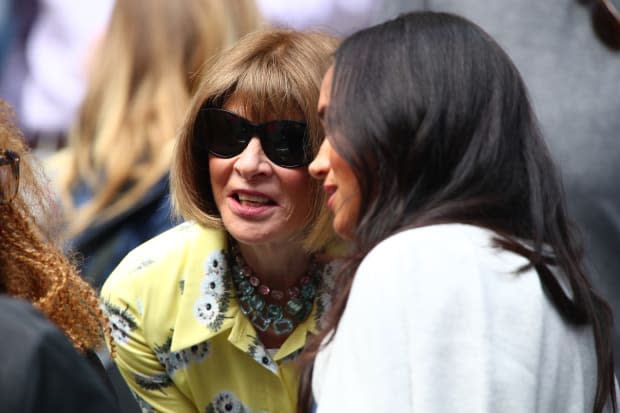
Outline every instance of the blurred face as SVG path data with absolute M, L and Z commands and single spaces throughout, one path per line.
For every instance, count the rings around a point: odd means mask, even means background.
M 241 154 L 228 158 L 220 158 L 209 154 L 209 171 L 213 195 L 225 228 L 238 241 L 248 244 L 273 244 L 301 240 L 301 235 L 307 223 L 313 199 L 311 187 L 312 183 L 306 167 L 286 168 L 274 164 L 265 154 L 257 137 L 253 137 Z M 256 123 L 244 110 L 241 100 L 233 96 L 222 108 Z M 304 121 L 303 117 L 298 116 L 287 120 Z M 271 118 L 266 121 L 281 119 Z
M 360 208 L 360 196 L 359 185 L 351 167 L 331 146 L 332 133 L 324 120 L 326 115 L 329 111 L 331 85 L 333 76 L 333 66 L 327 72 L 322 83 L 318 107 L 319 115 L 326 135 L 318 154 L 309 167 L 310 174 L 314 177 L 323 181 L 323 188 L 328 197 L 327 205 L 334 214 L 333 227 L 337 234 L 346 239 L 352 238 L 358 219 Z

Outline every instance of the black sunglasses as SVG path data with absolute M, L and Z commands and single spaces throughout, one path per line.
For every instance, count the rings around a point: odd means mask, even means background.
M 230 158 L 243 152 L 253 137 L 258 137 L 263 151 L 270 161 L 279 166 L 287 168 L 293 168 L 307 165 L 310 161 L 309 141 L 306 123 L 289 120 L 278 120 L 255 124 L 236 114 L 222 109 L 210 107 L 202 107 L 198 113 L 193 130 L 194 141 L 213 155 L 222 158 Z
M 591 16 L 593 28 L 599 39 L 610 49 L 616 51 L 620 51 L 620 0 L 578 0 L 582 3 L 590 7 L 591 11 Z
M 0 155 L 0 204 L 9 202 L 14 198 L 17 193 L 19 184 L 19 163 L 20 159 L 17 154 L 9 150 L 4 150 Z

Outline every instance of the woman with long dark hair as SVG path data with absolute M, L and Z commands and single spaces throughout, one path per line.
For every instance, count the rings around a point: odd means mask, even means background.
M 411 13 L 352 35 L 337 49 L 335 62 L 324 78 L 318 107 L 327 136 L 309 171 L 323 181 L 334 216 L 334 230 L 356 246 L 335 285 L 340 300 L 335 300 L 328 326 L 307 350 L 315 370 L 309 362 L 301 389 L 300 410 L 308 409 L 313 394 L 320 413 L 349 411 L 572 412 L 616 410 L 616 395 L 611 342 L 612 315 L 607 304 L 593 291 L 583 268 L 581 250 L 566 213 L 561 184 L 534 115 L 522 79 L 508 56 L 483 30 L 463 18 L 443 13 Z

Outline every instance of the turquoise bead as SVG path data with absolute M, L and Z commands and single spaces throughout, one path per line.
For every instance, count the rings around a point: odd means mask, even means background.
M 286 311 L 293 315 L 297 314 L 303 307 L 303 305 L 304 301 L 302 299 L 298 298 L 294 298 L 294 299 L 289 300 L 286 305 Z
M 265 305 L 265 303 L 264 299 L 257 295 L 251 295 L 249 299 L 250 304 L 254 310 L 258 311 L 262 310 Z
M 278 335 L 288 334 L 289 333 L 293 330 L 294 326 L 293 322 L 289 319 L 287 318 L 283 318 L 279 320 L 272 323 L 272 327 L 274 332 Z
M 301 288 L 301 294 L 304 298 L 308 299 L 312 299 L 316 295 L 316 291 L 317 291 L 315 287 L 312 283 L 304 284 Z
M 263 316 L 262 312 L 257 312 L 252 316 L 251 320 L 254 326 L 259 329 L 259 330 L 264 332 L 268 329 L 271 322 L 271 320 L 270 319 Z
M 244 295 L 249 295 L 254 291 L 254 287 L 246 280 L 245 280 L 240 283 L 239 284 L 239 291 Z
M 303 303 L 302 307 L 298 313 L 293 316 L 293 321 L 297 323 L 299 323 L 307 318 L 310 313 L 312 309 L 312 303 L 307 301 L 303 302 Z
M 233 278 L 236 283 L 240 283 L 244 281 L 245 279 L 244 275 L 242 271 L 233 271 L 233 275 L 232 273 Z
M 268 286 L 260 283 L 260 279 L 245 263 L 237 247 L 233 244 L 230 259 L 231 265 L 226 282 L 233 281 L 236 288 L 240 311 L 248 318 L 257 330 L 262 332 L 271 331 L 278 336 L 292 333 L 296 325 L 304 321 L 310 314 L 313 308 L 313 302 L 322 284 L 322 273 L 324 269 L 323 265 L 312 264 L 307 274 L 301 278 L 297 285 L 288 289 L 285 293 L 278 290 L 270 291 Z M 288 300 L 285 304 L 281 304 L 286 293 Z
M 283 311 L 281 307 L 277 305 L 273 304 L 271 304 L 267 306 L 267 314 L 269 318 L 273 321 L 275 321 L 280 320 L 283 316 Z
M 240 308 L 243 314 L 246 315 L 250 314 L 253 310 L 252 307 L 247 298 L 243 298 L 241 299 L 240 300 Z

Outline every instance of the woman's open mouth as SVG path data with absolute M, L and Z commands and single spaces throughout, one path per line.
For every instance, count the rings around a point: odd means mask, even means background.
M 275 205 L 275 202 L 269 198 L 262 196 L 254 195 L 243 193 L 236 193 L 232 196 L 238 203 L 244 206 L 251 207 L 255 207 L 271 205 Z

